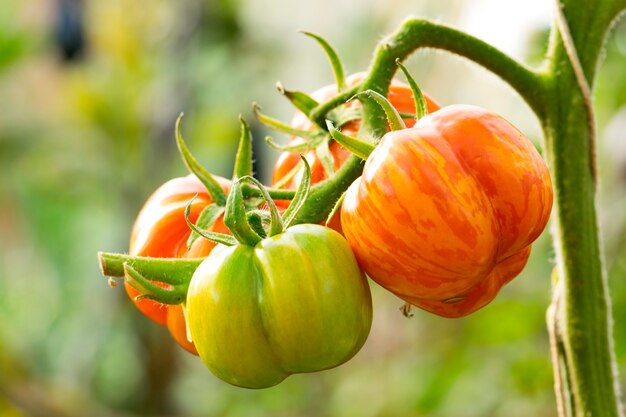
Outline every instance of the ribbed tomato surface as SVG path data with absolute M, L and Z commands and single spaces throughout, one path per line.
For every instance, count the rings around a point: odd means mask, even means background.
M 369 333 L 372 319 L 372 303 L 368 284 L 349 246 L 342 236 L 329 228 L 311 224 L 301 224 L 289 228 L 282 233 L 262 240 L 254 247 L 241 244 L 227 247 L 220 244 L 203 262 L 194 274 L 189 287 L 186 306 L 189 325 L 201 359 L 214 374 L 230 384 L 251 388 L 265 388 L 278 384 L 291 374 L 318 371 L 338 366 L 353 357 L 363 345 Z
M 475 106 L 455 105 L 441 109 L 419 120 L 413 128 L 391 132 L 385 135 L 366 163 L 362 177 L 353 183 L 347 193 L 341 210 L 343 231 L 362 267 L 371 278 L 409 303 L 442 316 L 457 317 L 471 313 L 490 302 L 504 284 L 521 272 L 528 258 L 531 244 L 545 228 L 552 207 L 553 193 L 547 166 L 528 139 L 522 133 L 500 116 Z

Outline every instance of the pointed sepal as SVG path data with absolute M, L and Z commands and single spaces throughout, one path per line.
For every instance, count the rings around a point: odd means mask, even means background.
M 214 203 L 208 205 L 203 209 L 198 218 L 195 225 L 197 229 L 205 231 L 209 229 L 219 218 L 225 212 L 225 208 Z M 187 241 L 187 248 L 190 249 L 193 244 L 197 239 L 201 237 L 199 233 L 194 230 L 193 229 Z
M 389 126 L 392 131 L 405 129 L 406 127 L 400 115 L 393 105 L 389 101 L 386 97 L 377 92 L 373 90 L 366 90 L 355 95 L 360 98 L 363 97 L 367 97 L 372 99 L 382 108 L 386 115 Z
M 208 240 L 221 244 L 228 246 L 232 246 L 237 244 L 239 242 L 234 237 L 226 234 L 211 232 L 207 230 L 202 230 L 197 226 L 192 223 L 189 218 L 190 214 L 190 208 L 197 195 L 190 200 L 186 206 L 184 216 L 186 222 L 188 226 L 192 231 L 192 233 L 196 233 L 200 236 Z
M 239 118 L 241 126 L 241 133 L 238 148 L 236 155 L 233 176 L 233 180 L 246 176 L 252 175 L 253 167 L 252 138 L 249 126 L 240 114 Z
M 415 103 L 416 113 L 415 117 L 417 121 L 428 114 L 428 110 L 426 101 L 424 96 L 421 90 L 418 85 L 410 74 L 406 67 L 403 65 L 399 59 L 396 59 L 396 63 L 404 74 L 409 84 L 412 91 Z
M 295 144 L 291 144 L 281 145 L 275 142 L 272 137 L 268 136 L 265 139 L 266 144 L 272 148 L 276 150 L 290 152 L 299 152 L 311 150 L 316 149 L 323 141 L 327 141 L 328 137 L 327 133 L 322 133 L 320 132 L 319 136 L 301 143 Z
M 163 304 L 174 305 L 183 303 L 185 301 L 188 287 L 188 283 L 176 284 L 169 284 L 165 288 L 156 284 L 142 275 L 128 263 L 124 263 L 124 279 L 134 288 L 142 294 L 134 298 L 138 301 L 145 298 L 157 301 Z
M 335 49 L 331 46 L 329 42 L 322 37 L 316 34 L 310 32 L 304 31 L 300 32 L 312 38 L 320 44 L 327 56 L 331 65 L 336 82 L 337 87 L 339 92 L 343 91 L 346 87 L 345 78 L 345 74 L 344 70 L 343 65 Z
M 270 117 L 260 112 L 260 107 L 255 103 L 253 103 L 253 112 L 256 118 L 263 124 L 272 129 L 282 133 L 310 140 L 318 140 L 320 136 L 324 136 L 325 132 L 318 130 L 312 130 L 314 131 L 297 129 L 278 120 Z
M 188 170 L 198 178 L 206 188 L 213 201 L 220 206 L 224 206 L 226 202 L 226 195 L 218 181 L 205 169 L 204 169 L 190 152 L 183 139 L 180 129 L 183 113 L 181 113 L 176 122 L 176 140 L 179 151 Z
M 311 170 L 308 161 L 301 154 L 301 160 L 304 165 L 304 173 L 294 197 L 287 209 L 283 214 L 284 227 L 287 228 L 291 226 L 306 201 L 308 197 L 311 185 Z
M 308 116 L 312 110 L 320 104 L 317 101 L 307 94 L 299 91 L 290 91 L 284 88 L 284 86 L 279 82 L 275 85 L 280 94 L 284 96 L 299 110 L 303 113 Z
M 326 227 L 327 225 L 328 227 L 332 220 L 335 216 L 340 210 L 342 205 L 345 198 L 346 192 L 344 191 L 340 197 L 335 203 L 325 222 Z
M 327 121 L 329 132 L 332 138 L 355 155 L 364 160 L 366 160 L 375 148 L 375 146 L 371 144 L 350 136 L 346 135 L 335 128 L 330 121 Z
M 324 140 L 316 147 L 315 152 L 318 159 L 322 164 L 323 167 L 326 172 L 328 177 L 331 177 L 335 172 L 333 158 L 330 151 L 329 144 L 329 140 Z

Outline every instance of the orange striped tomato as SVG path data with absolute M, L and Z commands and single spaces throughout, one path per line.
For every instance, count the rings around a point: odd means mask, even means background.
M 390 85 L 388 98 L 394 107 L 401 113 L 415 114 L 416 111 L 412 92 L 409 86 L 394 79 Z M 280 182 L 301 161 L 299 152 L 286 152 L 280 155 L 274 167 L 272 180 L 273 184 Z M 328 175 L 314 150 L 303 153 L 309 163 L 311 170 L 311 183 L 314 184 L 326 179 Z M 329 148 L 335 171 L 339 169 L 350 155 L 349 151 L 334 141 L 330 142 Z M 299 130 L 313 131 L 318 127 L 307 118 L 305 114 L 297 111 L 290 125 Z M 333 84 L 324 87 L 311 94 L 312 98 L 321 103 L 327 101 L 338 94 L 337 86 Z M 341 127 L 344 134 L 355 136 L 360 126 L 360 120 L 354 120 Z M 288 189 L 296 189 L 300 183 L 304 171 L 303 167 L 283 186 Z M 359 83 L 367 74 L 362 72 L 348 76 L 345 83 L 349 89 Z M 435 101 L 426 94 L 424 94 L 428 109 L 431 113 L 440 107 Z M 345 105 L 349 108 L 357 108 L 361 106 L 359 100 L 352 100 Z M 295 145 L 306 140 L 294 136 L 290 144 Z M 415 118 L 407 118 L 404 123 L 410 127 L 415 123 Z
M 365 272 L 375 281 L 409 303 L 444 317 L 460 317 L 473 312 L 489 303 L 504 285 L 521 272 L 529 256 L 531 243 L 539 236 L 545 227 L 551 211 L 553 195 L 549 173 L 546 165 L 531 143 L 521 132 L 500 116 L 474 106 L 456 105 L 441 109 L 419 120 L 413 128 L 387 133 L 366 162 L 362 176 L 353 183 L 346 194 L 341 213 L 344 233 Z
M 203 184 L 193 174 L 185 177 L 172 179 L 158 188 L 146 202 L 135 221 L 131 235 L 129 253 L 135 256 L 142 256 L 168 258 L 194 258 L 207 256 L 216 244 L 203 238 L 197 239 L 188 251 L 187 242 L 190 232 L 184 216 L 186 205 L 197 194 L 198 196 L 190 207 L 190 221 L 195 222 L 202 211 L 212 200 Z M 167 327 L 175 340 L 184 348 L 197 355 L 194 345 L 187 340 L 185 320 L 181 306 L 170 306 L 148 299 L 134 300 L 140 293 L 129 284 L 125 283 L 127 293 L 140 311 L 157 323 Z M 216 232 L 229 233 L 221 218 L 209 229 Z M 215 176 L 225 191 L 229 190 L 231 184 L 228 180 Z

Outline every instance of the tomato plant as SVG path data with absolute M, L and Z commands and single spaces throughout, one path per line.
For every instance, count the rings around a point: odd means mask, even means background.
M 342 224 L 345 235 L 368 276 L 406 301 L 421 308 L 446 317 L 459 317 L 470 313 L 482 307 L 493 299 L 501 287 L 522 270 L 530 252 L 530 245 L 545 228 L 552 206 L 552 188 L 547 167 L 529 140 L 507 121 L 495 114 L 473 106 L 455 105 L 446 107 L 422 118 L 411 128 L 387 133 L 367 160 L 361 178 L 353 183 L 348 190 L 342 206 Z
M 324 252 L 339 236 L 319 226 L 297 224 L 318 223 L 332 215 L 346 193 L 341 210 L 343 229 L 361 265 L 373 279 L 408 302 L 445 317 L 461 317 L 489 303 L 504 284 L 518 274 L 527 261 L 532 243 L 546 225 L 552 206 L 552 174 L 555 190 L 555 263 L 552 302 L 547 313 L 559 416 L 621 416 L 611 328 L 611 309 L 596 211 L 595 117 L 592 97 L 595 74 L 608 30 L 626 8 L 623 0 L 565 0 L 558 2 L 549 45 L 542 67 L 530 68 L 488 44 L 461 31 L 422 19 L 410 18 L 377 46 L 369 71 L 359 80 L 346 82 L 341 61 L 326 41 L 312 34 L 328 54 L 338 87 L 329 89 L 332 98 L 283 91 L 301 113 L 290 126 L 256 113 L 259 120 L 294 137 L 287 151 L 316 151 L 306 157 L 314 164 L 313 186 L 309 191 L 310 171 L 299 171 L 294 154 L 283 154 L 275 170 L 273 189 L 239 187 L 226 203 L 227 223 L 233 237 L 201 230 L 189 223 L 195 232 L 229 245 L 213 251 L 196 271 L 197 260 L 168 262 L 122 255 L 100 254 L 104 273 L 123 277 L 145 289 L 144 296 L 177 305 L 189 294 L 187 309 L 201 357 L 216 374 L 234 384 L 253 387 L 273 386 L 291 373 L 322 369 L 341 363 L 351 356 L 366 337 L 368 302 L 363 296 L 348 309 L 319 285 L 320 268 L 330 267 L 329 288 L 343 288 L 331 271 L 344 269 L 342 250 Z M 519 93 L 534 112 L 543 128 L 550 171 L 530 142 L 507 121 L 488 111 L 465 105 L 449 106 L 420 119 L 407 129 L 389 93 L 399 64 L 417 49 L 426 47 L 442 49 L 471 59 L 499 76 Z M 272 198 L 293 201 L 285 213 L 287 232 L 283 228 Z M 328 350 L 326 336 L 339 337 L 337 331 L 351 336 L 341 349 Z M 312 313 L 314 327 L 300 317 L 295 302 Z M 134 268 L 175 289 L 166 293 Z M 296 289 L 292 274 L 311 277 Z M 349 282 L 363 282 L 358 267 Z M 356 155 L 328 141 L 328 134 Z M 414 107 L 421 117 L 426 106 L 423 101 Z M 271 208 L 269 217 L 259 200 L 260 196 Z M 343 323 L 361 323 L 347 330 Z M 362 107 L 351 101 L 357 95 Z M 360 285 L 351 284 L 356 294 Z

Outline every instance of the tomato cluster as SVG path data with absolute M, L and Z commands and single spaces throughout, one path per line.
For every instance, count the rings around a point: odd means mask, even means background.
M 184 304 L 172 305 L 145 298 L 127 280 L 125 289 L 143 314 L 167 328 L 182 347 L 198 356 L 215 375 L 234 385 L 258 389 L 275 385 L 291 374 L 329 369 L 350 359 L 363 346 L 371 327 L 372 307 L 367 276 L 409 304 L 443 317 L 462 317 L 490 303 L 504 285 L 521 272 L 529 257 L 531 244 L 545 228 L 552 206 L 552 187 L 546 165 L 529 140 L 502 117 L 475 106 L 455 105 L 442 108 L 432 99 L 415 88 L 393 80 L 385 101 L 399 118 L 395 123 L 389 122 L 388 131 L 368 155 L 356 154 L 366 159 L 361 176 L 348 187 L 340 209 L 327 226 L 293 223 L 311 185 L 333 177 L 315 149 L 283 152 L 275 163 L 272 180 L 275 188 L 298 189 L 292 201 L 273 201 L 264 187 L 248 175 L 235 174 L 235 181 L 212 177 L 221 197 L 211 198 L 210 186 L 193 175 L 168 181 L 153 193 L 137 217 L 130 240 L 130 255 L 157 258 L 205 258 L 190 279 Z M 331 165 L 338 171 L 353 153 L 327 135 Z M 218 217 L 205 231 L 199 228 L 201 212 L 226 197 L 225 216 Z M 300 110 L 292 120 L 291 130 L 305 136 L 309 132 L 323 132 Z M 324 103 L 338 94 L 338 87 L 332 84 L 312 94 L 310 100 Z M 360 117 L 353 117 L 338 125 L 343 135 L 355 136 L 361 126 Z M 259 185 L 254 202 L 244 199 L 242 180 Z M 346 78 L 347 89 L 360 84 L 365 74 L 356 74 Z M 358 114 L 361 103 L 350 99 L 341 109 Z M 307 144 L 307 139 L 293 135 L 290 144 Z M 197 163 L 180 149 L 190 169 Z M 191 226 L 201 237 L 190 240 Z M 192 169 L 200 178 L 211 174 Z M 251 155 L 241 166 L 251 166 Z M 167 288 L 168 284 L 156 280 L 155 284 Z

